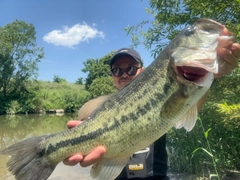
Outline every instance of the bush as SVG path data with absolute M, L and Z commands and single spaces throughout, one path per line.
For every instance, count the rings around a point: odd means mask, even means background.
M 52 109 L 63 109 L 67 112 L 74 112 L 78 110 L 85 102 L 89 100 L 90 96 L 89 92 L 85 90 L 83 85 L 79 85 L 67 83 L 55 83 L 40 81 L 29 81 L 29 82 L 26 88 L 27 92 L 22 93 L 18 99 L 8 99 L 8 101 L 4 101 L 1 103 L 2 107 L 1 106 L 2 113 L 8 113 L 12 114 L 19 113 L 36 113 L 47 110 Z

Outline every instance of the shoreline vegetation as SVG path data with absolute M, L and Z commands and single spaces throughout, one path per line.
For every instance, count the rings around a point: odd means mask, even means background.
M 21 112 L 17 113 L 17 114 L 53 114 L 60 115 L 65 113 L 64 109 L 50 109 L 46 110 L 38 109 L 38 110 L 33 112 L 32 110 L 30 113 L 26 112 L 25 113 Z M 7 112 L 9 113 L 6 113 L 6 115 L 11 115 L 16 114 L 16 113 L 12 112 L 14 113 Z
M 80 107 L 91 98 L 90 94 L 86 89 L 85 91 L 84 85 L 74 84 L 69 83 L 65 82 L 59 83 L 55 82 L 35 81 L 29 81 L 26 85 L 26 87 L 23 92 L 20 93 L 17 98 L 13 95 L 6 100 L 5 101 L 3 97 L 0 101 L 3 102 L 0 106 L 0 114 L 5 114 L 9 115 L 14 114 L 55 114 L 70 113 L 77 112 Z

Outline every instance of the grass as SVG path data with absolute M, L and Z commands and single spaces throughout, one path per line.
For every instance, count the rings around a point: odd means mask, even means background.
M 227 113 L 235 114 L 231 111 L 222 111 L 220 105 L 218 104 L 207 103 L 204 109 L 200 112 L 199 119 L 194 128 L 191 132 L 187 132 L 183 129 L 177 130 L 174 128 L 168 132 L 167 145 L 169 157 L 170 165 L 171 169 L 181 172 L 184 172 L 192 174 L 196 174 L 200 179 L 203 177 L 210 180 L 219 180 L 224 178 L 229 171 L 233 172 L 234 171 L 238 172 L 240 169 L 240 136 L 239 132 L 240 126 L 240 118 L 237 116 L 231 116 Z M 239 110 L 235 108 L 236 112 Z

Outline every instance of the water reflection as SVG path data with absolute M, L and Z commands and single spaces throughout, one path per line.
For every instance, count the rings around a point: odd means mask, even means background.
M 18 115 L 4 116 L 0 116 L 0 149 L 4 148 L 25 138 L 38 135 L 49 133 L 53 133 L 61 131 L 65 129 L 66 129 L 66 122 L 70 119 L 76 119 L 76 116 L 75 118 L 72 114 L 70 115 L 56 116 L 42 115 L 44 116 L 38 115 Z
M 3 149 L 13 144 L 22 140 L 22 139 L 34 136 L 51 133 L 54 133 L 62 131 L 66 129 L 66 123 L 71 119 L 77 119 L 77 115 L 75 114 L 66 114 L 62 116 L 50 115 L 22 115 L 0 116 L 0 149 Z M 0 179 L 7 180 L 13 179 L 8 171 L 6 167 L 6 163 L 9 157 L 0 155 Z M 62 175 L 57 173 L 53 173 L 53 177 L 48 179 L 54 179 L 54 177 L 61 177 Z M 60 167 L 56 169 L 56 172 L 60 171 L 57 169 L 61 168 L 67 170 L 64 168 L 70 168 L 63 165 L 60 165 Z M 80 167 L 75 167 L 78 168 Z

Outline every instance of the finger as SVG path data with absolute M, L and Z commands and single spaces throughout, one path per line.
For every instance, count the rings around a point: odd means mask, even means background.
M 220 35 L 225 36 L 232 36 L 234 34 L 232 33 L 225 27 Z
M 76 120 L 72 120 L 67 123 L 67 127 L 70 129 L 76 126 L 77 126 L 82 123 L 82 121 Z
M 77 164 L 81 161 L 82 161 L 83 157 L 81 154 L 76 154 L 72 156 L 68 158 L 67 158 L 64 160 L 63 161 L 64 164 L 69 166 L 73 166 Z
M 238 43 L 234 43 L 229 47 L 233 54 L 238 60 L 239 62 L 240 60 L 240 44 Z
M 105 147 L 101 146 L 100 146 L 96 148 L 91 152 L 91 153 L 84 157 L 83 156 L 83 160 L 80 163 L 82 167 L 86 167 L 91 165 L 95 163 L 96 162 L 101 159 L 101 158 L 104 154 L 106 151 Z
M 233 69 L 237 67 L 238 65 L 238 57 L 236 55 L 238 52 L 238 50 L 234 50 L 234 51 L 233 53 L 232 45 L 229 46 L 225 48 L 222 48 L 217 51 L 218 56 L 224 60 L 227 64 L 231 66 L 231 69 Z M 221 63 L 218 64 L 221 65 Z M 240 52 L 240 49 L 239 50 Z

